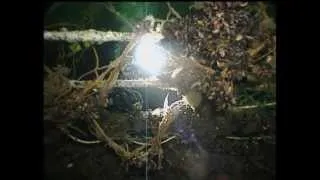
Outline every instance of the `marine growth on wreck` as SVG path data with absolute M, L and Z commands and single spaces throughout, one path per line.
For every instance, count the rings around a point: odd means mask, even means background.
M 144 176 L 151 176 L 153 172 L 168 179 L 172 169 L 179 173 L 169 177 L 203 180 L 214 178 L 242 179 L 273 178 L 275 174 L 274 153 L 275 142 L 276 32 L 274 5 L 266 2 L 244 2 L 240 1 L 200 2 L 106 2 L 84 3 L 54 3 L 46 10 L 44 33 L 44 113 L 45 147 L 51 147 L 53 143 L 60 147 L 56 151 L 66 151 L 66 146 L 73 144 L 68 151 L 74 157 L 77 146 L 96 153 L 95 148 L 103 148 L 103 154 L 110 154 L 119 158 L 119 172 L 126 174 L 141 168 Z M 109 160 L 96 161 L 90 158 L 90 163 L 79 160 L 79 165 L 73 168 L 88 169 L 75 177 L 83 175 L 92 179 L 106 179 L 107 170 L 103 170 L 98 166 L 111 167 Z M 125 175 L 113 175 L 114 179 L 126 179 Z M 53 170 L 48 166 L 46 172 L 48 177 Z M 60 23 L 68 19 L 70 23 Z M 77 154 L 85 154 L 83 150 Z M 73 24 L 74 21 L 82 25 Z

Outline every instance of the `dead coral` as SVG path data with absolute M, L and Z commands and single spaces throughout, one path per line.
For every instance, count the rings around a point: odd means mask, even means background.
M 196 78 L 202 83 L 196 84 L 201 87 L 199 91 L 209 99 L 218 104 L 220 108 L 225 108 L 235 103 L 234 92 L 235 88 L 233 84 L 244 79 L 250 80 L 255 79 L 269 79 L 275 76 L 275 26 L 273 20 L 267 15 L 265 5 L 261 3 L 227 2 L 199 2 L 192 8 L 191 12 L 186 17 L 167 22 L 164 26 L 163 33 L 165 38 L 162 42 L 164 46 L 168 46 L 169 50 L 174 53 L 177 57 L 186 56 L 185 61 L 179 60 L 185 71 L 180 71 L 181 77 L 188 77 L 183 79 L 186 84 L 185 88 L 192 88 Z M 190 62 L 192 58 L 204 66 L 212 69 L 214 73 L 208 74 L 199 78 L 195 74 L 200 72 L 193 73 L 193 68 L 184 64 L 195 64 Z M 170 48 L 169 44 L 174 44 L 179 47 Z M 165 77 L 165 80 L 170 82 L 170 78 Z M 191 83 L 185 81 L 192 81 L 191 79 L 195 80 Z M 174 52 L 179 50 L 179 54 Z M 188 78 L 194 75 L 194 78 Z M 182 80 L 180 79 L 173 83 Z

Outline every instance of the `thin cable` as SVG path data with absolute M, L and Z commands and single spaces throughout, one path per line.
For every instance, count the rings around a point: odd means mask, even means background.
M 146 163 L 145 172 L 146 180 L 148 180 L 148 155 L 147 150 L 148 152 L 148 146 L 146 146 Z M 148 102 L 147 87 L 145 87 L 145 96 L 146 108 L 148 112 L 149 107 Z M 147 127 L 147 123 L 149 119 L 149 118 L 146 119 L 145 130 L 145 138 L 146 136 L 145 140 L 147 144 L 147 138 L 148 136 L 147 129 L 148 125 Z M 145 9 L 144 7 L 145 13 L 145 17 L 148 13 L 148 6 L 146 1 L 145 3 Z
M 146 155 L 147 153 L 146 162 L 146 167 L 145 171 L 146 175 L 146 180 L 148 180 L 148 156 L 147 152 L 148 150 L 148 146 L 146 146 Z M 145 95 L 146 109 L 148 112 L 149 107 L 148 100 L 147 88 L 145 86 Z M 145 141 L 145 143 L 147 143 L 148 131 L 147 132 L 148 125 L 147 123 L 149 119 L 148 117 L 145 122 L 146 122 L 145 125 L 145 138 L 146 136 Z

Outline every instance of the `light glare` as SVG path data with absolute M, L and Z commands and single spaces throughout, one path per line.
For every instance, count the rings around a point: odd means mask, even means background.
M 137 65 L 152 75 L 156 75 L 160 72 L 162 67 L 164 66 L 166 59 L 167 58 L 165 53 L 160 50 L 162 49 L 155 44 L 159 41 L 159 38 L 153 36 L 149 34 L 147 34 L 141 38 L 140 42 L 137 46 L 137 47 L 135 51 L 135 64 Z

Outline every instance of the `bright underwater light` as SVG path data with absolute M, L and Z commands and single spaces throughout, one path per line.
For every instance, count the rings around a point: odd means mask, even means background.
M 152 75 L 156 76 L 160 73 L 162 68 L 165 64 L 168 57 L 167 56 L 165 52 L 158 46 L 156 44 L 162 37 L 148 33 L 150 34 L 145 34 L 141 39 L 136 48 L 134 55 L 134 59 L 135 59 L 134 63 Z

